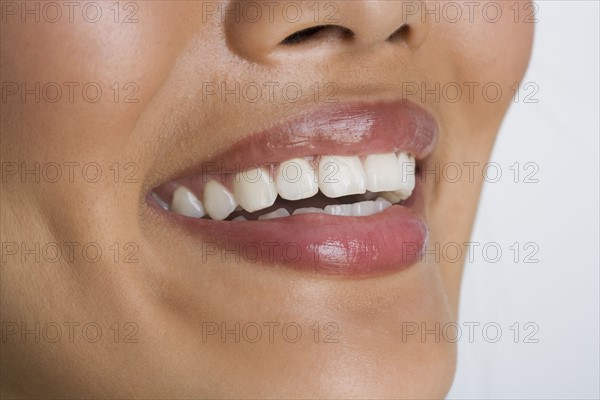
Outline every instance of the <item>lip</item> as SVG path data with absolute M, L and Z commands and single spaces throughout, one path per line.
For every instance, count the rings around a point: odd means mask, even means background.
M 400 271 L 418 262 L 427 240 L 428 228 L 424 214 L 424 201 L 419 181 L 412 196 L 401 205 L 395 205 L 377 214 L 366 217 L 344 217 L 321 214 L 304 214 L 270 220 L 237 222 L 189 218 L 163 210 L 151 203 L 156 212 L 166 213 L 169 221 L 182 227 L 190 234 L 191 240 L 198 240 L 200 244 L 199 253 L 202 262 L 226 263 L 243 261 L 255 264 L 290 267 L 297 270 L 333 275 L 354 276 L 370 276 Z M 401 150 L 412 152 L 419 160 L 425 157 L 434 149 L 438 130 L 436 120 L 418 105 L 404 100 L 393 102 L 366 104 L 345 104 L 335 105 L 299 115 L 239 141 L 218 156 L 195 168 L 196 173 L 207 173 L 205 165 L 210 165 L 210 173 L 238 171 L 246 166 L 281 162 L 292 158 L 316 155 L 360 155 L 382 153 Z
M 420 106 L 407 100 L 400 100 L 391 102 L 359 103 L 347 103 L 335 104 L 308 111 L 279 122 L 262 131 L 254 133 L 238 141 L 219 154 L 197 165 L 181 170 L 167 179 L 171 181 L 194 175 L 204 175 L 226 173 L 234 173 L 255 167 L 259 164 L 276 164 L 292 158 L 331 154 L 345 156 L 385 153 L 398 150 L 410 151 L 418 159 L 422 159 L 433 150 L 437 139 L 438 129 L 436 120 Z

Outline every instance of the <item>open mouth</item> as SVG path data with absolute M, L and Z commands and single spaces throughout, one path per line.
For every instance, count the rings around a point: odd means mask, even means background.
M 236 221 L 263 220 L 288 217 L 294 215 L 315 213 L 342 216 L 369 216 L 383 211 L 392 205 L 408 199 L 414 190 L 416 165 L 414 156 L 406 152 L 375 154 L 363 156 L 322 156 L 291 159 L 277 165 L 269 165 L 242 171 L 236 174 L 202 175 L 163 185 L 152 192 L 152 199 L 164 209 L 191 218 L 205 218 Z
M 419 107 L 406 101 L 386 103 L 339 105 L 307 113 L 245 138 L 213 159 L 200 163 L 194 172 L 182 178 L 171 180 L 153 189 L 147 197 L 149 203 L 167 213 L 175 223 L 180 223 L 201 241 L 204 261 L 209 254 L 225 262 L 219 255 L 225 251 L 247 261 L 288 265 L 301 269 L 333 274 L 368 275 L 401 269 L 416 263 L 425 245 L 428 230 L 423 213 L 422 197 L 416 183 L 417 162 L 432 151 L 437 135 L 437 124 L 431 116 Z

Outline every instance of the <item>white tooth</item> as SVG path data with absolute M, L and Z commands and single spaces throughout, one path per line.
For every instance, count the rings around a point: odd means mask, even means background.
M 157 193 L 153 192 L 151 192 L 151 195 L 158 205 L 165 210 L 169 210 L 169 204 L 160 197 Z
M 307 207 L 309 208 L 300 208 L 295 210 L 292 214 L 292 215 L 296 215 L 313 213 L 317 213 L 321 214 L 324 213 L 324 210 L 319 208 L 311 207 Z
M 352 216 L 368 216 L 378 213 L 377 206 L 374 201 L 365 201 L 361 202 L 355 203 L 352 206 Z
M 269 173 L 263 167 L 254 169 L 238 173 L 235 178 L 234 185 L 233 184 L 235 196 L 240 205 L 248 212 L 254 212 L 271 206 L 275 202 L 277 195 L 275 184 L 271 181 Z
M 203 205 L 192 192 L 183 186 L 179 186 L 174 192 L 171 206 L 171 210 L 176 213 L 184 216 L 196 218 L 201 218 L 206 215 Z
M 393 203 L 397 203 L 410 197 L 415 187 L 415 180 L 416 162 L 413 156 L 405 152 L 401 152 L 398 156 L 398 166 L 402 179 L 402 183 L 400 188 L 394 191 L 382 193 L 383 197 Z
M 395 204 L 403 200 L 404 193 L 401 189 L 397 191 L 389 192 L 383 192 L 382 191 L 381 196 L 388 201 L 393 204 Z
M 375 201 L 375 203 L 377 207 L 378 212 L 380 212 L 388 208 L 393 204 L 382 197 L 378 197 Z
M 324 156 L 320 158 L 319 167 L 319 188 L 325 196 L 332 198 L 355 194 L 361 194 L 366 192 L 366 179 L 364 170 L 360 161 L 359 157 L 333 156 Z
M 234 218 L 233 217 L 232 221 L 247 221 L 247 219 L 246 218 L 242 216 L 239 216 Z
M 285 208 L 281 208 L 277 210 L 267 214 L 262 215 L 258 217 L 258 220 L 266 220 L 278 218 L 286 217 L 290 216 L 290 214 Z
M 400 195 L 402 200 L 408 199 L 412 193 L 415 187 L 415 178 L 416 164 L 414 156 L 410 155 L 411 154 L 405 152 L 401 152 L 398 156 L 398 163 L 399 163 L 402 180 L 402 185 L 396 192 Z
M 398 169 L 398 159 L 394 153 L 388 153 L 384 154 L 373 154 L 366 156 L 363 165 L 366 177 L 366 184 L 367 190 L 374 192 L 390 191 L 399 190 L 402 186 L 402 177 L 400 172 Z
M 405 152 L 400 152 L 398 155 L 398 161 L 400 168 L 401 176 L 403 184 L 408 185 L 414 187 L 416 167 L 416 163 L 415 158 L 412 154 Z
M 232 193 L 228 191 L 225 187 L 216 181 L 212 180 L 206 184 L 204 191 L 204 207 L 209 216 L 214 220 L 223 220 L 229 216 L 235 209 L 238 205 L 235 198 Z
M 315 195 L 318 191 L 318 183 L 314 169 L 311 166 L 305 159 L 297 158 L 283 162 L 279 165 L 275 181 L 277 191 L 283 199 L 292 200 L 297 200 L 309 198 Z
M 337 216 L 352 216 L 352 205 L 350 204 L 342 204 L 338 205 L 332 205 L 326 206 L 324 210 L 325 214 L 327 214 Z

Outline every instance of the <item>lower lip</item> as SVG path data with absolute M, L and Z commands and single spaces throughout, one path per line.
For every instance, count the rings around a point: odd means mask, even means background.
M 420 212 L 421 198 L 414 192 L 407 206 L 392 206 L 380 213 L 366 217 L 344 217 L 321 214 L 306 214 L 277 219 L 260 221 L 228 222 L 188 218 L 172 213 L 168 214 L 200 240 L 202 263 L 228 263 L 244 262 L 267 265 L 280 265 L 307 272 L 358 277 L 397 272 L 417 263 L 425 246 L 429 228 Z

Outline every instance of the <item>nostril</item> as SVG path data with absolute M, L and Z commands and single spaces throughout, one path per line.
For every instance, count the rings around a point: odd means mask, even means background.
M 303 29 L 293 33 L 280 42 L 281 45 L 295 45 L 309 40 L 322 39 L 348 39 L 354 37 L 354 32 L 347 28 L 336 25 L 321 25 L 304 29 Z
M 408 40 L 410 33 L 410 28 L 408 24 L 403 24 L 403 25 L 391 34 L 387 39 L 387 41 L 394 42 L 402 41 L 405 42 Z

